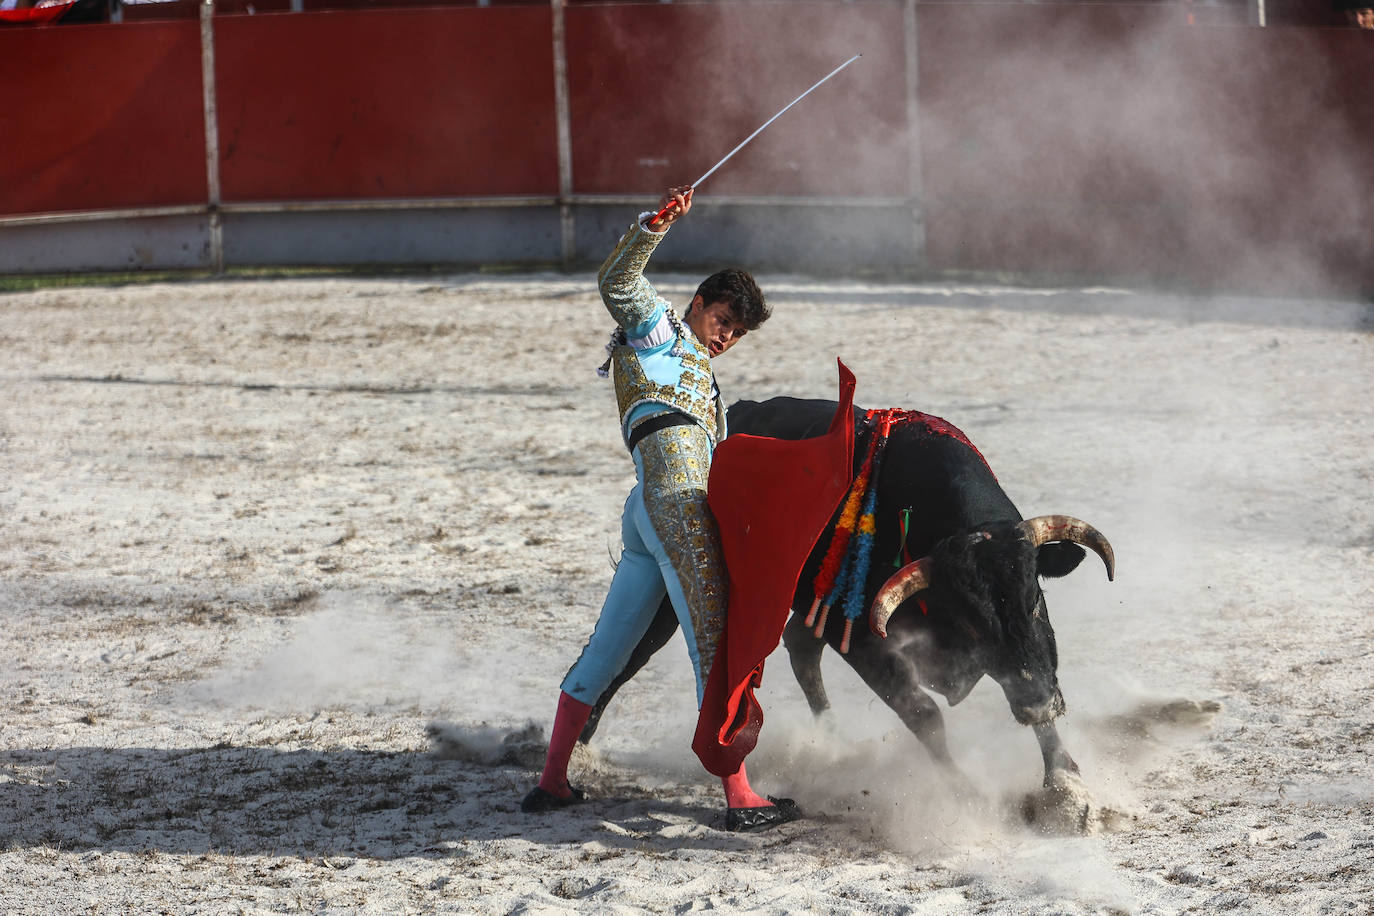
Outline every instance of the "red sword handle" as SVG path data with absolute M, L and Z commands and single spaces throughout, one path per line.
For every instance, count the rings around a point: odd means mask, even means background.
M 650 227 L 658 225 L 662 219 L 676 203 L 676 200 L 667 204 L 657 212 L 649 222 Z M 684 195 L 690 193 L 695 189 L 690 186 L 683 191 Z

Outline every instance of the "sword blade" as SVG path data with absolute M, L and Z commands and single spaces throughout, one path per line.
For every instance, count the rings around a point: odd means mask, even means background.
M 861 54 L 856 54 L 824 77 L 775 114 L 739 144 L 694 183 L 690 186 L 694 189 L 699 185 L 783 114 L 820 86 L 861 57 Z
M 863 55 L 857 54 L 847 60 L 813 85 L 770 118 L 740 143 L 689 187 L 694 190 L 730 159 L 783 114 L 801 101 L 807 96 Z M 650 225 L 657 224 L 673 205 L 669 204 L 661 209 L 650 221 Z

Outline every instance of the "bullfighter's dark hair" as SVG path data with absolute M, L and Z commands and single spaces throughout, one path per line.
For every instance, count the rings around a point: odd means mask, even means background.
M 754 279 L 747 271 L 737 268 L 727 268 L 713 274 L 702 282 L 697 290 L 697 295 L 701 296 L 703 304 L 707 306 L 722 301 L 728 305 L 736 318 L 749 330 L 755 330 L 771 316 L 771 311 Z

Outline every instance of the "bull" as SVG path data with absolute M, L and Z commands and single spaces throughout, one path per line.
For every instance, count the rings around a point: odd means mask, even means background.
M 905 422 L 892 427 L 877 483 L 875 559 L 864 584 L 870 627 L 855 626 L 843 657 L 869 688 L 892 709 L 940 767 L 962 784 L 968 784 L 949 753 L 942 715 L 929 691 L 942 695 L 952 707 L 964 700 L 984 674 L 1001 686 L 1016 722 L 1032 727 L 1042 754 L 1046 789 L 1079 772 L 1053 724 L 1066 708 L 1057 677 L 1057 647 L 1039 577 L 1064 577 L 1078 566 L 1089 547 L 1103 559 L 1109 580 L 1115 574 L 1111 544 L 1093 526 L 1065 515 L 1023 519 L 982 457 L 961 433 L 934 417 L 934 423 Z M 814 715 L 831 707 L 819 668 L 825 644 L 840 651 L 845 626 L 842 614 L 831 614 L 818 636 L 805 620 L 815 601 L 813 585 L 828 545 L 823 535 L 803 568 L 783 637 L 793 671 Z M 838 405 L 832 401 L 778 397 L 763 402 L 739 401 L 728 410 L 730 431 L 793 440 L 824 435 Z M 590 741 L 611 698 L 673 634 L 678 622 L 666 598 L 650 628 L 622 672 L 599 699 L 579 739 Z M 864 421 L 865 411 L 855 408 L 855 473 L 875 432 Z M 893 573 L 893 560 L 918 556 Z

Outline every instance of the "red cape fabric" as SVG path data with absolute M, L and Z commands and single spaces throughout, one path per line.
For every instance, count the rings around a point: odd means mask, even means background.
M 55 21 L 75 4 L 76 0 L 44 7 L 31 7 L 9 10 L 0 10 L 0 22 L 43 24 Z
M 760 685 L 765 658 L 777 647 L 791 607 L 797 581 L 805 561 L 850 485 L 853 474 L 854 425 L 852 415 L 855 376 L 839 362 L 839 406 L 827 434 L 811 439 L 793 441 L 746 435 L 731 435 L 716 448 L 708 481 L 708 501 L 717 522 L 729 575 L 729 598 L 726 624 L 708 679 L 692 747 L 708 771 L 719 776 L 733 775 L 756 744 L 764 714 L 752 691 Z

